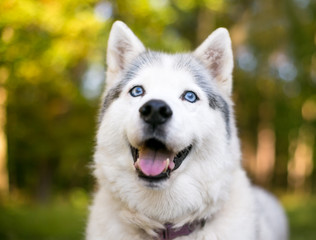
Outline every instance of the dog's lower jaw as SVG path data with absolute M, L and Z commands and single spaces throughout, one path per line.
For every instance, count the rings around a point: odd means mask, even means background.
M 150 189 L 155 190 L 162 190 L 167 188 L 168 187 L 168 183 L 169 177 L 164 178 L 158 181 L 157 180 L 153 181 L 151 181 L 145 178 L 139 177 L 139 180 L 142 185 Z

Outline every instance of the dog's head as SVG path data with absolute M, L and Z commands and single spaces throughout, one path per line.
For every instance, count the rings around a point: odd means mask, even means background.
M 182 174 L 186 175 L 213 174 L 215 178 L 217 174 L 216 169 L 223 168 L 231 163 L 231 155 L 235 155 L 234 159 L 239 158 L 238 143 L 236 136 L 230 98 L 232 87 L 232 77 L 233 61 L 230 38 L 227 30 L 222 28 L 215 31 L 191 54 L 177 54 L 173 55 L 150 51 L 146 50 L 140 41 L 124 23 L 115 21 L 110 34 L 107 53 L 107 85 L 102 104 L 97 142 L 96 162 L 102 164 L 108 173 L 110 179 L 122 179 L 122 176 L 130 176 L 126 182 L 136 180 L 138 184 L 153 188 L 166 188 Z

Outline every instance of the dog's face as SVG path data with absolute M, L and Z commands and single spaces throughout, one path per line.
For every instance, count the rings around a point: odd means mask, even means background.
M 96 163 L 102 165 L 106 176 L 114 183 L 121 181 L 120 186 L 126 184 L 154 189 L 165 189 L 186 176 L 195 180 L 199 174 L 216 176 L 221 169 L 230 164 L 226 159 L 231 150 L 230 146 L 234 140 L 234 127 L 230 99 L 231 89 L 232 55 L 229 36 L 226 30 L 220 29 L 215 32 L 192 54 L 182 54 L 170 55 L 161 53 L 146 51 L 143 45 L 129 29 L 122 22 L 116 22 L 111 31 L 108 48 L 107 63 L 108 61 L 107 85 L 100 118 L 100 126 L 97 139 Z

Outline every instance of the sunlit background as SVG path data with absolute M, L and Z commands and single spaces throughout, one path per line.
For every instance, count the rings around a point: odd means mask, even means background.
M 0 5 L 0 239 L 48 239 L 84 239 L 84 230 L 88 205 L 95 186 L 90 167 L 92 160 L 96 122 L 100 96 L 104 87 L 105 75 L 105 53 L 110 26 L 117 19 L 123 20 L 147 46 L 155 50 L 164 50 L 168 52 L 189 51 L 195 48 L 217 27 L 227 27 L 231 35 L 235 58 L 234 83 L 234 97 L 237 122 L 242 143 L 244 165 L 253 181 L 275 193 L 285 206 L 291 226 L 291 239 L 316 239 L 316 176 L 314 167 L 316 159 L 315 147 L 316 121 L 316 2 L 312 0 L 135 0 L 102 1 L 89 0 L 1 0 Z

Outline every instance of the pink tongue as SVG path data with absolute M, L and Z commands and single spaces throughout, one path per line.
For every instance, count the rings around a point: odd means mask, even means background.
M 139 159 L 138 166 L 141 171 L 147 176 L 157 176 L 163 172 L 165 168 L 167 163 L 166 162 L 169 157 L 170 162 L 172 162 L 173 158 L 174 157 L 172 153 L 166 150 L 154 150 L 146 148 L 145 149 L 141 149 L 139 152 Z

